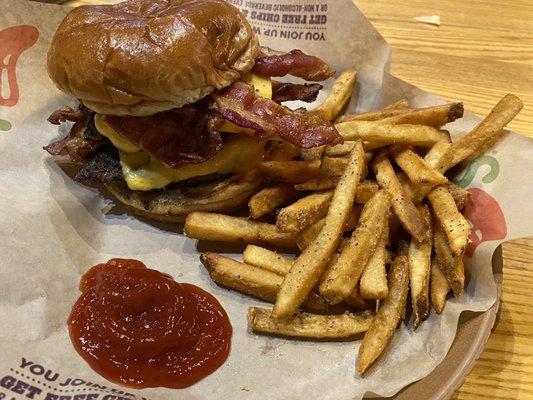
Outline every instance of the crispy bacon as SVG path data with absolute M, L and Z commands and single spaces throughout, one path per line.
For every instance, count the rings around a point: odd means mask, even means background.
M 144 117 L 123 117 L 107 115 L 105 119 L 114 129 L 133 143 L 137 145 L 170 167 L 178 168 L 188 164 L 201 163 L 214 156 L 222 147 L 222 140 L 220 135 L 212 129 L 209 119 L 204 113 L 192 107 L 182 107 L 182 108 Z
M 52 155 L 68 155 L 73 162 L 79 162 L 83 160 L 93 151 L 98 147 L 106 142 L 105 138 L 95 139 L 87 138 L 85 134 L 89 117 L 89 114 L 84 110 L 75 110 L 69 107 L 64 107 L 52 113 L 48 120 L 54 124 L 58 124 L 67 120 L 75 122 L 69 131 L 66 137 L 51 143 L 42 148 Z
M 276 77 L 291 75 L 302 78 L 309 81 L 322 81 L 327 79 L 334 75 L 335 70 L 326 63 L 317 57 L 308 55 L 297 49 L 292 50 L 287 53 L 276 52 L 270 49 L 262 47 L 263 54 L 257 58 L 253 71 L 267 76 Z
M 254 129 L 261 138 L 277 137 L 303 148 L 309 148 L 329 144 L 337 144 L 342 142 L 342 136 L 338 133 L 333 125 L 317 116 L 307 112 L 294 111 L 271 100 L 256 96 L 253 87 L 243 82 L 235 82 L 225 90 L 211 96 L 206 102 L 207 110 L 225 118 L 238 125 L 244 127 Z
M 278 103 L 297 100 L 307 102 L 311 102 L 315 101 L 319 92 L 322 88 L 322 85 L 318 84 L 297 84 L 272 81 L 272 100 Z

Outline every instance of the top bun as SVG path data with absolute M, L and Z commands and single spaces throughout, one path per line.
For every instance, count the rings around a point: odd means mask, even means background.
M 255 59 L 260 52 L 258 41 L 244 15 L 237 9 L 223 0 L 131 0 L 114 5 L 84 6 L 76 8 L 69 12 L 55 33 L 48 54 L 47 66 L 50 77 L 61 90 L 79 99 L 89 108 L 99 113 L 118 115 L 149 115 L 198 101 L 215 89 L 222 89 L 240 78 L 253 67 Z

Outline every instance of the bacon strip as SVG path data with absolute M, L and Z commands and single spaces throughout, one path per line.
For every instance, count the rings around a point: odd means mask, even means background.
M 272 100 L 278 103 L 297 100 L 307 102 L 312 102 L 316 100 L 319 92 L 322 88 L 322 85 L 318 84 L 301 84 L 287 83 L 272 81 Z
M 218 132 L 214 132 L 210 127 L 210 120 L 204 113 L 192 107 L 182 107 L 182 108 L 144 117 L 123 117 L 108 115 L 105 118 L 108 124 L 131 142 L 137 145 L 171 168 L 178 168 L 188 164 L 201 163 L 213 157 L 222 147 L 222 139 Z
M 291 75 L 302 78 L 309 81 L 322 81 L 327 79 L 334 75 L 335 70 L 326 63 L 317 57 L 308 55 L 297 49 L 292 50 L 287 53 L 276 52 L 267 48 L 262 48 L 263 54 L 257 58 L 253 71 L 267 76 L 276 77 Z
M 74 109 L 68 106 L 65 106 L 55 111 L 48 117 L 48 121 L 54 125 L 58 125 L 63 122 L 70 121 L 75 122 L 82 121 L 86 121 L 88 114 L 85 109 Z
M 211 96 L 206 103 L 207 110 L 212 112 L 242 127 L 254 129 L 261 138 L 278 137 L 299 147 L 308 148 L 329 144 L 337 144 L 342 142 L 342 136 L 338 133 L 333 125 L 317 116 L 305 111 L 294 111 L 271 100 L 256 96 L 253 87 L 243 82 L 235 82 L 225 90 Z

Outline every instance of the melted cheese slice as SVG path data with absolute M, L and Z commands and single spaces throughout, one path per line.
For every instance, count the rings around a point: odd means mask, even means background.
M 151 158 L 149 154 L 145 152 L 131 153 L 120 151 L 120 161 L 126 183 L 131 190 L 147 191 L 162 188 L 171 183 L 185 180 L 190 178 L 217 173 L 224 174 L 245 172 L 255 167 L 262 159 L 264 147 L 264 142 L 258 142 L 249 136 L 236 136 L 225 142 L 223 148 L 210 160 L 197 164 L 190 164 L 177 169 L 169 168 L 158 160 Z
M 124 152 L 131 153 L 135 153 L 140 151 L 141 149 L 111 127 L 105 120 L 103 115 L 99 114 L 95 114 L 94 119 L 95 126 L 99 133 L 108 138 L 115 147 L 120 150 Z

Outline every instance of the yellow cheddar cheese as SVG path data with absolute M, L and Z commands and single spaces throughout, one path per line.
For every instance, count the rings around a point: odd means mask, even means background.
M 140 151 L 141 149 L 119 133 L 114 130 L 105 120 L 103 115 L 99 114 L 95 114 L 94 119 L 95 126 L 99 133 L 108 138 L 115 147 L 120 150 L 124 152 L 130 153 L 134 153 Z

